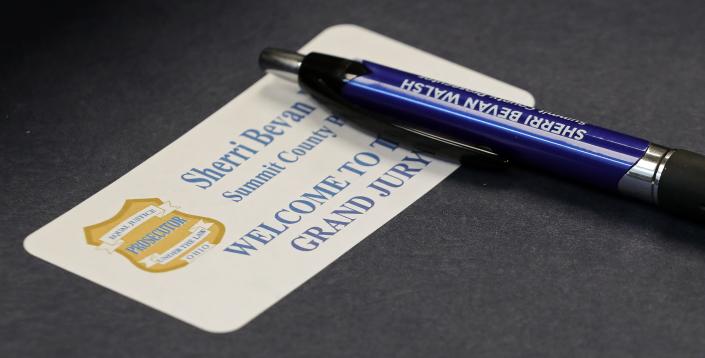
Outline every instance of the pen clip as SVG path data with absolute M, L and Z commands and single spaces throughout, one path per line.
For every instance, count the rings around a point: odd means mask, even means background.
M 381 114 L 371 112 L 357 106 L 351 105 L 341 101 L 334 101 L 324 96 L 317 96 L 314 92 L 314 97 L 332 112 L 357 125 L 359 128 L 378 135 L 383 138 L 408 147 L 424 151 L 438 156 L 465 164 L 494 168 L 501 168 L 506 167 L 509 161 L 488 147 L 459 141 L 449 137 L 424 129 L 411 126 L 406 123 L 402 123 L 399 119 Z
M 449 159 L 459 161 L 463 164 L 478 165 L 495 168 L 506 167 L 509 161 L 495 152 L 490 148 L 469 143 L 460 142 L 452 138 L 448 137 L 422 129 L 398 123 L 384 123 L 380 121 L 366 120 L 361 124 L 357 117 L 351 121 L 359 124 L 363 127 L 371 123 L 376 123 L 375 128 L 369 128 L 376 132 L 381 136 L 393 141 Z
M 496 161 L 506 163 L 507 161 L 487 147 L 473 145 L 456 141 L 456 140 L 435 134 L 419 129 L 398 124 L 391 124 L 402 131 L 406 131 L 430 140 L 441 143 L 449 148 L 453 148 L 461 154 L 461 158 L 468 155 L 478 156 L 492 161 Z

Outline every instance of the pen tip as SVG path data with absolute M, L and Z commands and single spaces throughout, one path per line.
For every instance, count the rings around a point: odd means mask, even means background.
M 262 70 L 268 73 L 271 73 L 281 78 L 296 82 L 298 79 L 298 71 L 304 58 L 304 55 L 292 51 L 275 48 L 265 48 L 261 53 L 259 57 L 259 65 Z

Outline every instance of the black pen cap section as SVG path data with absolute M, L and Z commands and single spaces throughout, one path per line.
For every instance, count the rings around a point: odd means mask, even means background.
M 340 93 L 345 83 L 345 79 L 350 79 L 369 72 L 365 66 L 358 62 L 337 57 L 313 52 L 305 56 L 299 69 L 299 82 L 300 86 L 310 93 L 317 97 L 323 96 L 329 99 L 340 100 Z
M 679 149 L 674 152 L 667 161 L 659 182 L 658 195 L 658 201 L 660 206 L 670 211 L 687 216 L 699 222 L 705 223 L 705 156 L 688 151 Z

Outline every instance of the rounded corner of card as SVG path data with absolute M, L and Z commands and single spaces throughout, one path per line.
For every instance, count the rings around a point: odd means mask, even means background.
M 23 247 L 26 252 L 34 256 L 38 256 L 36 242 L 39 238 L 39 234 L 38 236 L 40 230 L 37 230 L 27 236 L 23 241 Z
M 336 36 L 340 32 L 369 32 L 371 31 L 358 25 L 347 23 L 341 23 L 330 26 L 326 28 L 318 34 L 318 36 L 329 35 Z
M 521 88 L 515 87 L 518 93 L 517 92 L 517 97 L 521 98 L 520 104 L 521 103 L 525 105 L 533 107 L 536 103 L 535 97 L 530 92 L 526 90 Z
M 196 321 L 189 320 L 184 322 L 209 333 L 222 335 L 235 332 L 239 330 L 252 320 L 251 319 L 241 320 L 233 319 L 232 321 L 228 321 L 221 316 L 217 317 L 212 317 L 208 319 L 201 317 Z

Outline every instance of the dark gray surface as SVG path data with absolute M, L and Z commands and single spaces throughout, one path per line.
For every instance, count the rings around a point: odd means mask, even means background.
M 5 14 L 0 73 L 0 196 L 3 212 L 0 221 L 0 357 L 71 356 L 221 356 L 225 357 L 324 356 L 360 357 L 497 356 L 702 356 L 705 352 L 705 227 L 665 215 L 650 207 L 517 168 L 503 175 L 464 167 L 377 232 L 241 330 L 225 335 L 207 334 L 26 254 L 21 246 L 24 237 L 121 176 L 196 124 L 260 78 L 255 57 L 267 45 L 297 48 L 326 27 L 341 23 L 358 24 L 531 91 L 541 107 L 671 145 L 705 153 L 705 68 L 705 9 L 700 1 L 611 2 L 576 2 L 556 1 L 416 3 L 402 0 L 369 2 L 329 1 L 275 1 L 164 4 L 142 3 L 31 5 Z

